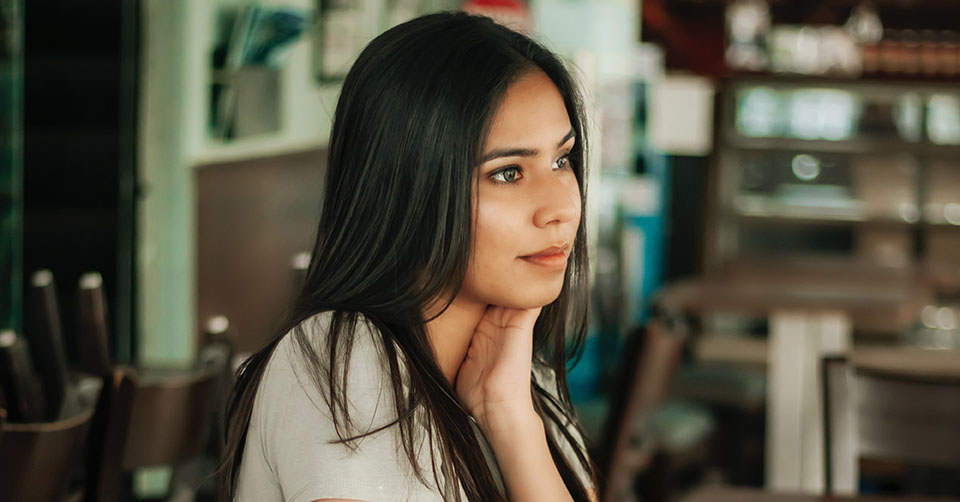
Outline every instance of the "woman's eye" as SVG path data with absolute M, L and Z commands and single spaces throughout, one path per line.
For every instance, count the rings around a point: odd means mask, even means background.
M 565 154 L 559 158 L 554 162 L 554 169 L 561 169 L 570 167 L 570 161 L 569 154 Z
M 496 172 L 491 175 L 491 178 L 495 181 L 502 183 L 514 183 L 520 176 L 520 169 L 517 167 L 507 167 Z

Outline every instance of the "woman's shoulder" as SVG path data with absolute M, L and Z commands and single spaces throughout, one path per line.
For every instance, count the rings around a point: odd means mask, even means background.
M 255 474 L 244 481 L 249 494 L 257 493 L 253 488 L 265 478 L 290 500 L 311 500 L 331 497 L 364 500 L 389 500 L 400 494 L 399 499 L 418 500 L 436 500 L 412 477 L 398 447 L 399 436 L 394 427 L 385 427 L 397 418 L 388 370 L 381 358 L 380 339 L 376 326 L 360 314 L 339 333 L 341 340 L 351 340 L 353 345 L 347 364 L 334 372 L 335 385 L 342 385 L 348 407 L 351 426 L 343 421 L 344 416 L 332 408 L 325 374 L 326 350 L 336 316 L 331 312 L 321 312 L 304 319 L 286 333 L 274 350 L 259 389 L 247 440 L 249 450 L 244 453 L 247 472 Z M 343 442 L 347 437 L 364 436 L 354 441 Z M 259 477 L 258 472 L 270 473 Z
M 379 330 L 371 319 L 361 313 L 324 311 L 305 318 L 287 332 L 277 346 L 270 365 L 281 367 L 298 376 L 320 376 L 332 367 L 333 375 L 346 375 L 351 398 L 362 398 L 360 391 L 380 388 L 385 380 L 387 366 Z M 307 388 L 316 387 L 315 382 L 308 382 L 300 378 L 302 385 Z M 331 339 L 336 329 L 336 341 Z
M 376 329 L 368 319 L 361 315 L 355 316 L 356 322 L 344 324 L 347 329 L 340 332 L 338 344 L 348 342 L 352 344 L 348 358 L 339 349 L 331 356 L 328 343 L 333 325 L 334 313 L 322 312 L 308 317 L 289 330 L 278 343 L 268 363 L 257 394 L 254 412 L 264 430 L 269 443 L 283 443 L 281 436 L 288 436 L 299 427 L 308 425 L 313 434 L 323 436 L 326 441 L 338 440 L 341 432 L 362 433 L 393 421 L 396 417 L 395 405 L 390 397 L 391 375 L 382 354 Z M 344 423 L 345 411 L 349 416 L 349 422 L 359 430 L 337 429 Z
M 306 317 L 286 332 L 277 347 L 277 352 L 283 352 L 292 364 L 298 359 L 306 359 L 305 364 L 326 366 L 330 361 L 342 356 L 342 352 L 348 352 L 351 365 L 362 363 L 364 367 L 371 366 L 380 367 L 379 361 L 383 358 L 382 341 L 379 330 L 370 318 L 359 312 L 337 312 L 328 310 L 319 312 Z M 336 339 L 332 339 L 335 333 Z
M 313 345 L 319 348 L 324 346 L 328 340 L 334 327 L 340 328 L 340 337 L 350 337 L 354 341 L 369 345 L 373 343 L 379 331 L 372 319 L 360 312 L 324 310 L 313 314 L 305 318 L 285 334 L 284 338 L 288 338 L 296 332 L 302 332 Z

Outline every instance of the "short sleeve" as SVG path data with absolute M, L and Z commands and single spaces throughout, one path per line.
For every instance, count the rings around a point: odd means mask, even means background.
M 393 426 L 359 439 L 351 446 L 340 442 L 329 409 L 310 372 L 297 341 L 289 333 L 276 347 L 260 385 L 256 399 L 241 470 L 240 487 L 250 484 L 243 477 L 245 472 L 262 479 L 259 483 L 272 483 L 281 501 L 306 502 L 324 498 L 343 498 L 375 502 L 383 500 L 438 501 L 443 500 L 436 488 L 430 489 L 418 480 L 399 441 L 397 427 Z M 378 341 L 368 323 L 361 319 L 357 322 L 347 375 L 347 389 L 351 418 L 356 426 L 354 433 L 363 433 L 390 423 L 396 416 L 388 370 L 378 348 Z M 321 351 L 331 315 L 320 314 L 309 319 L 302 325 L 309 339 Z M 244 490 L 238 488 L 238 499 L 243 502 L 263 499 L 245 496 Z M 423 450 L 416 458 L 429 463 L 430 454 Z M 262 493 L 261 487 L 251 487 L 249 494 Z M 248 459 L 253 464 L 246 470 Z

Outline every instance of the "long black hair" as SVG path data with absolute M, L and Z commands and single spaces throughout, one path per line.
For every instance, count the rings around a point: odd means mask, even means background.
M 341 442 L 346 444 L 382 429 L 360 431 L 349 417 L 345 384 L 354 328 L 363 318 L 374 325 L 390 376 L 397 417 L 388 427 L 397 427 L 405 453 L 421 482 L 428 483 L 416 460 L 417 444 L 424 433 L 441 458 L 433 458 L 433 480 L 449 500 L 459 500 L 459 486 L 471 501 L 504 501 L 465 411 L 438 366 L 426 337 L 424 307 L 439 298 L 450 304 L 464 280 L 470 253 L 475 171 L 490 124 L 508 86 L 527 71 L 542 71 L 554 82 L 562 97 L 578 142 L 569 156 L 585 202 L 585 129 L 581 97 L 562 61 L 535 41 L 483 17 L 451 12 L 427 15 L 396 26 L 374 39 L 361 53 L 344 80 L 332 127 L 322 213 L 306 281 L 288 316 L 267 345 L 242 363 L 227 409 L 226 446 L 218 475 L 220 500 L 232 501 L 257 388 L 273 350 L 286 333 L 293 335 L 330 410 Z M 566 388 L 566 362 L 580 352 L 587 327 L 587 261 L 585 225 L 582 215 L 560 296 L 543 309 L 534 327 L 535 365 L 552 369 L 556 376 L 554 390 L 532 378 L 534 404 L 544 420 L 558 427 L 547 427 L 550 450 L 567 487 L 576 500 L 588 500 L 588 482 L 576 474 L 578 468 L 593 478 L 596 471 L 569 429 L 577 427 Z M 317 313 L 333 312 L 325 347 L 319 353 L 300 324 Z M 560 452 L 562 443 L 570 444 L 578 456 L 572 463 Z

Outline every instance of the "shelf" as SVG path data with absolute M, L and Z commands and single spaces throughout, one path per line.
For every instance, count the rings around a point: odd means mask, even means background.
M 824 217 L 816 215 L 812 213 L 805 214 L 801 213 L 789 214 L 765 214 L 755 213 L 735 212 L 734 214 L 741 219 L 748 220 L 797 224 L 830 225 L 863 225 L 886 226 L 908 226 L 920 224 L 889 218 L 859 218 L 839 216 L 835 217 Z
M 306 139 L 265 135 L 219 144 L 210 142 L 202 152 L 191 159 L 191 165 L 195 167 L 234 161 L 269 157 L 311 150 L 326 148 L 327 144 L 326 138 Z
M 802 206 L 782 203 L 767 197 L 742 197 L 733 201 L 731 209 L 734 214 L 741 218 L 795 223 L 832 224 L 872 224 L 901 226 L 906 225 L 913 225 L 920 222 L 889 216 L 870 215 L 855 201 L 851 201 L 849 206 L 837 206 L 831 207 L 810 205 Z
M 946 263 L 927 272 L 938 294 L 956 294 L 960 281 L 955 262 L 960 246 L 960 213 L 946 204 L 957 203 L 954 187 L 960 182 L 960 144 L 935 144 L 922 130 L 932 130 L 929 124 L 930 95 L 945 94 L 960 98 L 959 88 L 944 83 L 876 81 L 833 81 L 823 78 L 801 79 L 739 75 L 724 80 L 718 98 L 717 139 L 710 182 L 714 203 L 706 260 L 707 268 L 746 257 L 782 261 L 793 255 L 837 255 L 855 261 L 872 261 L 893 265 L 939 260 Z M 793 100 L 794 93 L 819 88 L 838 89 L 858 102 L 851 125 L 845 111 L 827 122 L 810 125 L 810 129 L 794 127 Z M 737 116 L 744 89 L 757 85 L 772 89 L 774 97 L 760 95 L 760 105 L 751 105 L 751 116 Z M 799 161 L 798 154 L 812 154 L 819 162 L 819 172 Z M 828 98 L 805 111 L 812 114 L 833 106 Z M 905 93 L 915 94 L 918 99 L 899 99 Z M 955 135 L 943 135 L 937 139 L 956 141 Z
M 787 73 L 738 71 L 723 77 L 725 81 L 737 86 L 764 86 L 792 90 L 798 88 L 841 88 L 854 91 L 870 90 L 876 92 L 890 91 L 897 92 L 905 86 L 923 92 L 956 91 L 956 86 L 960 80 L 960 76 L 933 76 L 897 74 L 871 74 L 858 77 L 847 77 L 835 75 L 818 75 Z M 952 2 L 956 0 L 946 0 Z
M 960 156 L 960 145 L 938 145 L 926 143 L 909 143 L 900 141 L 886 140 L 855 139 L 840 141 L 818 140 L 807 140 L 791 138 L 748 138 L 730 132 L 727 138 L 727 146 L 735 150 L 764 150 L 809 151 L 832 153 L 867 154 L 886 153 L 908 153 L 928 155 L 941 155 Z
M 863 211 L 853 208 L 847 209 L 836 209 L 810 206 L 804 207 L 766 202 L 762 206 L 756 203 L 752 203 L 747 207 L 734 203 L 731 208 L 731 212 L 735 217 L 746 220 L 789 223 L 796 224 L 845 225 L 904 226 L 921 226 L 930 228 L 951 229 L 960 230 L 960 223 L 952 223 L 942 220 L 933 220 L 927 219 L 916 221 L 910 221 L 895 217 L 869 216 L 865 215 Z
M 953 228 L 960 229 L 960 223 L 952 223 L 942 220 L 932 220 L 928 219 L 924 221 L 924 225 L 934 228 Z

